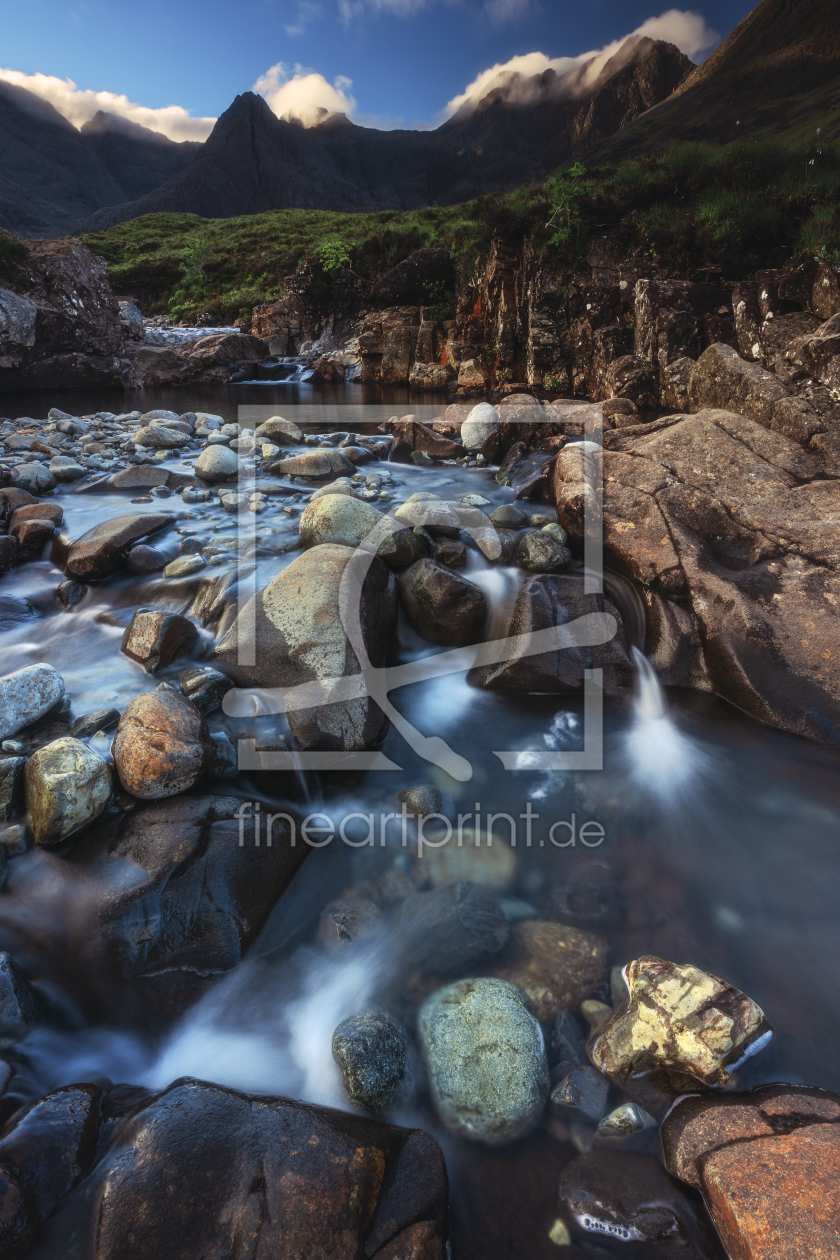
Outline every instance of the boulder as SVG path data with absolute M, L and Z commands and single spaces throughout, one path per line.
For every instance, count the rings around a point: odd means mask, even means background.
M 73 543 L 62 536 L 58 541 L 52 558 L 62 566 L 67 576 L 85 582 L 101 581 L 119 571 L 127 553 L 134 544 L 174 524 L 176 518 L 173 514 L 148 512 L 118 517 L 97 525 Z
M 14 533 L 19 526 L 25 521 L 32 520 L 48 521 L 59 527 L 63 522 L 63 510 L 58 503 L 35 503 L 17 507 L 12 513 L 8 526 L 10 533 Z
M 126 572 L 134 576 L 144 576 L 162 570 L 167 563 L 166 555 L 155 547 L 140 543 L 131 547 L 126 556 L 124 564 Z
M 407 416 L 398 421 L 391 430 L 394 440 L 389 455 L 389 461 L 408 463 L 413 452 L 424 452 L 434 459 L 454 459 L 464 454 L 464 448 L 457 443 L 438 433 L 413 417 Z
M 55 476 L 40 463 L 25 463 L 16 465 L 9 470 L 9 478 L 13 487 L 17 488 L 36 495 L 43 495 L 54 489 L 57 483 Z
M 368 664 L 358 654 L 364 652 L 375 669 L 385 664 L 396 629 L 397 601 L 395 580 L 380 559 L 333 543 L 312 547 L 284 569 L 241 611 L 213 654 L 216 660 L 227 663 L 242 681 L 260 687 L 287 689 L 316 681 L 325 686 L 301 705 L 287 710 L 291 731 L 304 748 L 364 749 L 383 737 L 388 725 L 379 705 L 368 694 L 330 703 L 330 689 L 344 677 L 364 672 Z M 345 628 L 358 618 L 362 641 L 354 646 Z M 253 665 L 240 664 L 240 645 L 253 653 Z
M 728 1254 L 752 1260 L 797 1260 L 803 1256 L 830 1256 L 837 1250 L 840 1198 L 840 1096 L 819 1089 L 792 1085 L 765 1085 L 744 1093 L 691 1097 L 678 1101 L 662 1125 L 663 1152 L 668 1171 L 701 1192 Z
M 840 740 L 840 661 L 835 652 L 840 591 L 840 559 L 835 522 L 840 519 L 840 484 L 827 461 L 788 439 L 732 412 L 706 410 L 693 417 L 667 417 L 643 429 L 610 431 L 604 434 L 604 563 L 636 586 L 646 604 L 645 651 L 665 683 L 712 690 L 761 721 L 818 740 Z M 553 489 L 559 519 L 577 545 L 582 544 L 587 487 L 584 470 L 563 451 L 556 460 Z
M 280 416 L 273 416 L 261 422 L 255 431 L 254 437 L 257 442 L 263 441 L 273 443 L 287 442 L 298 443 L 303 442 L 303 432 L 294 422 L 287 420 Z
M 205 448 L 193 465 L 196 475 L 206 482 L 214 484 L 230 480 L 237 476 L 239 471 L 239 459 L 236 453 L 222 444 L 215 444 Z
M 65 688 L 63 679 L 53 667 L 43 662 L 26 667 L 0 678 L 0 739 L 6 739 L 43 716 L 59 702 L 64 695 Z
M 481 640 L 488 609 L 485 594 L 480 588 L 460 575 L 426 557 L 419 560 L 403 573 L 399 582 L 401 603 L 409 624 L 422 637 L 436 644 L 452 646 L 464 646 Z
M 690 376 L 688 391 L 691 411 L 696 413 L 710 408 L 728 409 L 806 445 L 823 427 L 818 416 L 807 403 L 790 395 L 789 389 L 774 375 L 756 364 L 744 361 L 733 348 L 727 345 L 711 345 L 701 356 Z
M 784 353 L 784 358 L 786 363 L 807 373 L 829 389 L 836 390 L 840 389 L 840 311 L 815 330 L 790 341 Z
M 152 674 L 167 666 L 180 657 L 191 653 L 198 642 L 199 634 L 197 627 L 190 619 L 181 615 L 155 610 L 140 609 L 133 616 L 122 637 L 120 649 L 126 656 L 142 665 L 146 672 Z
M 70 728 L 70 733 L 74 738 L 81 739 L 89 738 L 100 731 L 105 731 L 118 723 L 120 715 L 119 709 L 104 709 L 82 715 L 73 722 Z
M 543 1023 L 552 1021 L 563 1011 L 574 1011 L 605 979 L 607 972 L 608 944 L 603 938 L 576 928 L 538 920 L 529 920 L 514 925 L 509 944 L 494 966 L 493 975 L 515 985 L 525 994 L 535 1015 Z
M 46 547 L 51 543 L 54 536 L 56 527 L 55 523 L 47 519 L 36 519 L 22 520 L 13 526 L 13 536 L 18 543 L 17 563 L 24 563 L 29 560 L 36 560 L 41 558 Z
M 43 1235 L 42 1248 L 59 1250 L 68 1260 L 104 1260 L 104 1256 L 235 1255 L 242 1252 L 244 1222 L 253 1256 L 368 1257 L 379 1260 L 444 1260 L 447 1225 L 447 1177 L 442 1152 L 429 1134 L 283 1098 L 253 1097 L 216 1085 L 183 1078 L 154 1096 L 135 1095 L 131 1105 L 116 1108 L 116 1123 L 100 1129 L 102 1156 L 83 1186 L 67 1195 Z
M 179 794 L 194 786 L 212 764 L 213 748 L 204 717 L 188 699 L 173 691 L 155 691 L 137 696 L 125 707 L 112 746 L 112 753 L 120 781 L 125 791 L 144 800 L 155 800 Z
M 572 560 L 570 551 L 542 530 L 528 530 L 519 541 L 517 548 L 517 559 L 519 566 L 527 572 L 537 574 L 546 574 L 557 573 L 567 568 Z
M 300 519 L 300 539 L 303 547 L 310 547 L 325 543 L 357 548 L 372 530 L 383 521 L 382 514 L 375 508 L 353 497 L 340 494 L 332 494 L 321 497 L 308 504 Z
M 456 373 L 450 364 L 415 362 L 409 374 L 408 383 L 411 388 L 418 390 L 439 391 L 446 390 L 450 382 L 455 379 Z
M 433 1099 L 443 1123 L 453 1134 L 495 1145 L 515 1140 L 534 1128 L 542 1116 L 549 1090 L 548 1066 L 541 1030 L 522 993 L 514 986 L 498 979 L 465 979 L 435 992 L 422 1005 L 418 1019 L 418 1029 Z
M 520 588 L 501 637 L 518 638 L 500 662 L 472 669 L 468 677 L 472 685 L 517 694 L 551 693 L 567 694 L 582 688 L 585 671 L 595 668 L 603 671 L 603 686 L 607 694 L 623 694 L 632 686 L 633 670 L 621 615 L 613 603 L 604 596 L 586 593 L 584 577 L 544 574 L 529 577 Z M 596 632 L 594 645 L 563 646 L 531 653 L 530 636 L 576 621 L 580 617 L 593 618 L 589 628 Z
M 302 454 L 281 459 L 270 465 L 268 471 L 273 476 L 294 476 L 309 479 L 319 479 L 326 476 L 351 475 L 355 473 L 355 465 L 336 449 L 310 451 Z
M 386 1013 L 374 1010 L 362 1012 L 346 1019 L 335 1029 L 332 1039 L 332 1055 L 341 1071 L 346 1096 L 351 1103 L 368 1111 L 379 1112 L 387 1109 L 396 1102 L 405 1081 L 408 1065 L 408 1050 L 405 1036 L 399 1026 Z
M 651 409 L 659 405 L 660 375 L 658 367 L 646 359 L 631 355 L 624 355 L 612 361 L 606 371 L 605 386 L 609 398 L 628 398 L 642 409 Z
M 269 345 L 263 339 L 248 334 L 223 332 L 212 334 L 184 343 L 178 347 L 177 352 L 182 361 L 186 364 L 191 377 L 216 369 L 264 360 L 270 357 Z M 226 378 L 223 372 L 219 378 Z
M 112 781 L 110 767 L 87 745 L 72 737 L 64 737 L 47 744 L 37 750 L 27 761 L 24 777 L 27 809 L 35 844 L 55 844 L 85 827 L 102 813 L 111 797 Z
M 693 966 L 676 964 L 648 955 L 627 964 L 622 973 L 629 995 L 601 1029 L 588 1052 L 594 1065 L 655 1115 L 678 1093 L 731 1086 L 734 1067 L 766 1046 L 773 1032 L 759 1006 L 733 986 Z
M 499 429 L 501 424 L 499 414 L 490 403 L 481 403 L 472 408 L 466 420 L 461 427 L 461 436 L 464 448 L 468 451 L 480 451 L 484 445 Z
M 132 436 L 135 445 L 164 450 L 182 447 L 189 441 L 188 434 L 180 429 L 167 427 L 163 424 L 153 424 L 135 431 Z
M 89 470 L 75 459 L 68 456 L 55 456 L 49 462 L 49 474 L 59 482 L 70 482 L 78 480 L 86 476 Z
M 178 677 L 178 683 L 183 694 L 205 715 L 219 707 L 225 695 L 233 686 L 232 680 L 217 670 L 207 666 L 202 666 L 183 671 Z
M 109 476 L 106 482 L 107 488 L 118 490 L 141 490 L 150 489 L 156 486 L 168 484 L 170 477 L 170 471 L 160 466 L 148 465 L 133 465 Z
M 433 537 L 456 537 L 460 528 L 459 517 L 453 506 L 434 495 L 422 493 L 412 496 L 395 511 L 394 519 L 405 526 L 426 530 Z
M 464 881 L 442 886 L 427 892 L 418 892 L 405 898 L 400 908 L 399 935 L 408 961 L 429 975 L 451 975 L 497 953 L 507 942 L 510 928 L 494 892 L 478 884 Z

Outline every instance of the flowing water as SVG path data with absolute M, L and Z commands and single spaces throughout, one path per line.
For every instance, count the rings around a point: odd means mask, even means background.
M 577 696 L 511 696 L 471 687 L 464 671 L 399 686 L 389 697 L 400 715 L 425 737 L 445 742 L 466 769 L 457 778 L 425 760 L 393 726 L 381 749 L 387 770 L 277 773 L 269 783 L 242 775 L 228 787 L 247 798 L 322 810 L 334 819 L 393 811 L 402 787 L 434 782 L 450 794 L 460 814 L 511 816 L 496 829 L 516 828 L 516 884 L 507 891 L 511 915 L 552 917 L 606 936 L 614 964 L 647 953 L 697 965 L 733 982 L 761 1005 L 776 1030 L 771 1046 L 743 1066 L 743 1085 L 782 1079 L 840 1089 L 838 959 L 840 955 L 840 781 L 838 752 L 760 726 L 716 698 L 695 693 L 664 693 L 647 659 L 635 648 L 636 695 L 606 705 L 602 770 L 546 770 L 537 754 L 580 750 L 585 735 L 583 706 Z M 313 934 L 319 911 L 344 888 L 361 886 L 395 863 L 420 871 L 427 854 L 414 841 L 362 844 L 339 842 L 313 851 L 242 965 L 216 983 L 162 1040 L 128 1028 L 91 1026 L 69 996 L 44 983 L 50 1017 L 15 1050 L 19 1069 L 10 1092 L 15 1105 L 60 1084 L 104 1078 L 159 1088 L 186 1074 L 252 1091 L 346 1106 L 330 1048 L 332 1030 L 344 1017 L 378 999 L 391 985 L 399 942 L 379 935 L 333 955 L 316 948 Z M 51 593 L 62 576 L 47 558 L 0 578 L 0 594 L 26 598 L 32 611 L 1 631 L 3 674 L 43 659 L 64 675 L 75 715 L 102 708 L 119 708 L 151 685 L 146 675 L 118 652 L 121 632 L 136 607 L 176 599 L 165 579 L 121 577 L 89 590 L 80 606 L 64 611 Z M 534 1167 L 562 1167 L 545 1133 L 517 1146 L 520 1163 L 450 1141 L 421 1094 L 391 1119 L 421 1124 L 441 1137 L 454 1178 L 454 1256 L 515 1256 L 503 1221 L 517 1221 Z M 233 407 L 307 403 L 314 432 L 325 409 L 359 400 L 361 391 L 308 392 L 294 384 L 284 388 L 182 389 L 115 398 L 96 394 L 96 408 L 170 406 L 232 415 Z M 36 987 L 39 931 L 49 938 L 50 891 L 32 887 L 41 854 L 14 858 L 3 898 L 0 945 L 15 953 L 22 936 Z M 69 536 L 77 537 L 93 524 L 123 511 L 176 510 L 180 527 L 203 538 L 235 531 L 216 505 L 184 509 L 177 497 L 127 509 L 124 495 L 59 491 Z M 496 504 L 512 500 L 486 470 L 386 465 L 397 483 L 395 500 L 422 488 L 452 499 L 479 492 Z M 252 564 L 260 587 L 296 554 L 282 551 L 291 518 L 275 512 L 255 519 Z M 518 570 L 488 567 L 473 553 L 468 574 L 491 600 L 491 628 L 501 625 L 523 577 Z M 437 653 L 401 620 L 395 650 L 400 661 L 422 660 Z M 42 415 L 51 404 L 82 412 L 93 400 L 71 395 L 27 400 L 14 414 Z M 370 426 L 408 401 L 395 390 L 365 422 Z M 217 709 L 210 726 L 238 735 L 237 719 Z M 589 846 L 580 837 L 585 822 L 601 824 L 603 840 Z M 493 1242 L 479 1245 L 483 1210 L 495 1220 Z M 241 572 L 233 552 L 227 564 L 198 576 Z M 502 1185 L 489 1208 L 476 1187 Z M 180 536 L 170 531 L 160 542 L 174 553 Z M 180 661 L 159 677 L 173 680 L 189 661 Z M 528 837 L 520 820 L 529 810 L 534 820 Z M 281 717 L 260 720 L 283 731 Z M 302 507 L 302 486 L 289 499 Z M 205 633 L 195 659 L 211 642 Z

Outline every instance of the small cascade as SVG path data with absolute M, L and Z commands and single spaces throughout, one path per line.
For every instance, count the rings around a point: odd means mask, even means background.
M 649 795 L 663 804 L 669 804 L 685 794 L 709 768 L 710 759 L 705 750 L 679 727 L 670 714 L 662 687 L 651 662 L 634 646 L 632 652 L 638 675 L 638 693 L 634 705 L 633 723 L 625 737 L 626 751 L 629 758 L 631 779 Z

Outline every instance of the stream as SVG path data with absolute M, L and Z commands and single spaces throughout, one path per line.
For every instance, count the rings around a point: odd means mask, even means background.
M 511 919 L 552 918 L 598 933 L 609 941 L 611 965 L 647 954 L 695 965 L 729 981 L 759 1003 L 776 1031 L 772 1043 L 738 1073 L 742 1088 L 777 1080 L 840 1089 L 840 915 L 840 778 L 837 751 L 762 727 L 715 696 L 662 690 L 648 662 L 637 650 L 635 695 L 604 707 L 603 770 L 544 770 L 541 754 L 582 749 L 585 711 L 578 696 L 508 695 L 471 686 L 464 673 L 431 678 L 394 689 L 389 699 L 417 732 L 444 741 L 469 766 L 469 777 L 454 778 L 413 750 L 394 725 L 379 749 L 383 769 L 343 768 L 340 753 L 326 769 L 242 772 L 216 789 L 273 807 L 327 815 L 335 832 L 341 819 L 358 815 L 341 838 L 312 850 L 242 964 L 221 979 L 163 1037 L 116 1025 L 90 1025 L 69 994 L 37 975 L 40 851 L 13 858 L 2 897 L 0 946 L 17 956 L 20 931 L 26 938 L 26 970 L 48 1013 L 43 1023 L 13 1050 L 17 1070 L 2 1114 L 49 1090 L 78 1081 L 127 1083 L 157 1090 L 186 1075 L 256 1094 L 281 1095 L 348 1109 L 331 1051 L 332 1032 L 343 1019 L 378 1000 L 391 984 L 395 941 L 376 932 L 347 950 L 326 953 L 314 944 L 319 915 L 345 889 L 366 885 L 390 868 L 421 870 L 430 850 L 389 832 L 381 845 L 379 819 L 399 808 L 397 793 L 415 784 L 435 784 L 449 794 L 460 815 L 509 815 L 515 828 L 516 873 L 503 890 Z M 130 511 L 174 511 L 177 525 L 153 541 L 173 559 L 185 536 L 219 545 L 219 563 L 186 580 L 121 575 L 89 588 L 79 605 L 64 609 L 52 593 L 63 576 L 46 556 L 0 578 L 0 595 L 28 601 L 32 614 L 0 621 L 1 674 L 46 661 L 63 676 L 74 715 L 116 708 L 205 659 L 213 638 L 203 630 L 194 653 L 151 678 L 119 651 L 122 631 L 139 606 L 181 610 L 198 583 L 230 573 L 258 590 L 295 558 L 296 522 L 311 491 L 297 482 L 253 520 L 253 536 L 244 547 L 237 542 L 237 518 L 224 514 L 217 501 L 186 507 L 177 496 L 128 506 L 130 495 L 62 485 L 56 492 L 72 540 L 103 520 Z M 452 1189 L 453 1260 L 563 1254 L 544 1241 L 556 1211 L 556 1178 L 573 1151 L 543 1128 L 507 1148 L 487 1150 L 448 1136 L 421 1090 L 385 1118 L 430 1130 L 445 1148 Z M 328 424 L 372 435 L 386 416 L 408 412 L 428 419 L 440 409 L 397 388 L 317 387 L 294 382 L 6 398 L 1 409 L 12 418 L 45 415 L 51 405 L 73 412 L 162 408 L 211 412 L 249 427 L 280 413 L 314 434 Z M 362 472 L 388 472 L 395 483 L 389 508 L 420 490 L 454 500 L 479 493 L 496 506 L 514 498 L 486 469 L 371 463 Z M 510 607 L 524 575 L 518 569 L 493 567 L 471 551 L 466 575 L 486 592 L 495 618 Z M 284 715 L 237 718 L 221 707 L 208 717 L 214 731 L 289 735 Z M 401 616 L 393 664 L 421 659 L 440 651 L 419 638 Z M 112 734 L 89 741 L 107 759 Z M 375 843 L 366 844 L 368 814 L 376 819 Z M 164 466 L 188 473 L 192 463 L 168 460 Z M 519 820 L 528 810 L 534 819 L 528 838 Z M 606 1245 L 591 1255 L 625 1254 Z M 533 515 L 545 504 L 518 504 Z M 493 825 L 507 839 L 509 823 Z

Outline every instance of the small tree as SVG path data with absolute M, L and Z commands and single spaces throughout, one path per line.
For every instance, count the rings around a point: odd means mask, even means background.
M 351 255 L 346 245 L 340 241 L 330 241 L 323 245 L 320 251 L 321 264 L 325 273 L 339 270 L 350 270 Z
M 192 238 L 182 250 L 180 255 L 185 273 L 190 277 L 206 279 L 204 267 L 213 250 L 208 238 L 199 235 Z
M 572 167 L 558 172 L 549 180 L 549 191 L 554 208 L 550 219 L 546 226 L 546 230 L 554 229 L 553 234 L 548 240 L 548 244 L 556 247 L 573 259 L 577 251 L 577 247 L 584 221 L 576 201 L 586 190 L 578 183 L 586 174 L 586 169 L 581 163 L 575 163 Z

